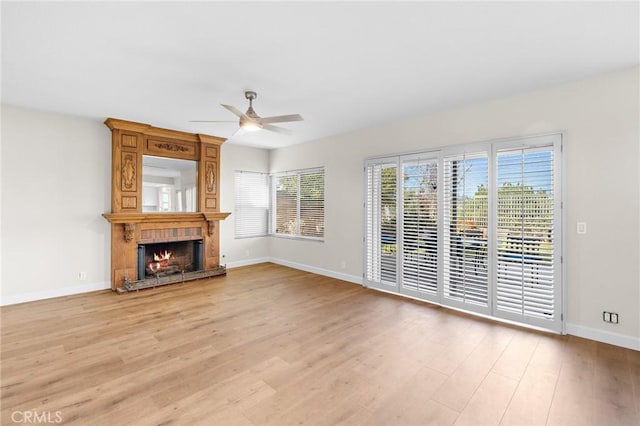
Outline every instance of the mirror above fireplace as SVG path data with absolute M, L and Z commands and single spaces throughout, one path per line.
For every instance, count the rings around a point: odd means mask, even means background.
M 188 160 L 147 155 L 143 155 L 142 182 L 142 212 L 146 213 L 197 212 L 197 162 L 193 160 Z

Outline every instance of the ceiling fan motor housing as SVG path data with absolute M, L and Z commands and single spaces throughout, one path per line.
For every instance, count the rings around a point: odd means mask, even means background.
M 251 124 L 261 127 L 259 121 L 260 117 L 254 110 L 252 106 L 252 101 L 257 98 L 257 93 L 253 91 L 245 91 L 245 98 L 249 100 L 250 104 L 245 114 L 245 115 L 251 119 L 251 123 L 245 123 L 247 120 L 243 117 L 240 118 L 240 126 L 243 127 L 243 125 Z

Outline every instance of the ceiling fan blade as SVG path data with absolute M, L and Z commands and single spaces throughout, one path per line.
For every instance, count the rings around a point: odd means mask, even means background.
M 269 124 L 267 123 L 287 122 L 298 121 L 302 121 L 304 120 L 302 116 L 298 114 L 292 114 L 290 115 L 286 115 L 267 117 L 261 118 L 262 123 Z
M 188 122 L 197 123 L 236 123 L 239 121 L 235 120 L 191 120 Z
M 246 115 L 235 107 L 230 105 L 221 104 L 221 106 L 222 106 L 237 116 L 241 118 L 244 117 L 248 118 Z
M 290 130 L 280 127 L 267 124 L 263 124 L 265 125 L 262 125 L 262 129 L 271 131 L 283 134 L 290 135 L 293 133 Z

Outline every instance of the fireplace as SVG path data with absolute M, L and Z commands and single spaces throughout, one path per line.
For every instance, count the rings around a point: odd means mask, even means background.
M 109 118 L 104 122 L 112 130 L 111 212 L 103 215 L 111 224 L 111 286 L 114 291 L 121 293 L 222 275 L 226 274 L 226 266 L 220 265 L 219 238 L 219 221 L 223 220 L 231 213 L 219 212 L 220 174 L 220 149 L 224 139 L 218 137 L 159 128 L 147 124 Z M 146 212 L 142 207 L 147 201 L 143 195 L 144 172 L 144 156 L 160 157 L 195 162 L 195 176 L 189 175 L 189 188 L 196 189 L 190 192 L 197 211 Z
M 203 241 L 201 240 L 138 244 L 137 280 L 143 280 L 149 278 L 166 276 L 174 274 L 183 274 L 187 272 L 199 271 L 203 269 Z

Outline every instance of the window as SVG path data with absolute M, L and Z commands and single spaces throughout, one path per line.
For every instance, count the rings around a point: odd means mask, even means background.
M 273 175 L 272 182 L 272 198 L 273 234 L 278 235 L 292 236 L 315 239 L 324 239 L 324 169 L 308 169 L 299 171 L 279 173 Z
M 561 311 L 561 204 L 560 165 L 562 134 L 549 135 L 454 147 L 428 152 L 366 160 L 365 233 L 365 285 L 384 290 L 475 312 L 557 331 L 562 330 Z
M 234 176 L 235 186 L 235 209 L 234 213 L 235 227 L 235 237 L 239 238 L 263 236 L 267 235 L 268 231 L 269 203 L 269 175 L 265 173 L 261 173 L 242 171 L 236 171 Z

